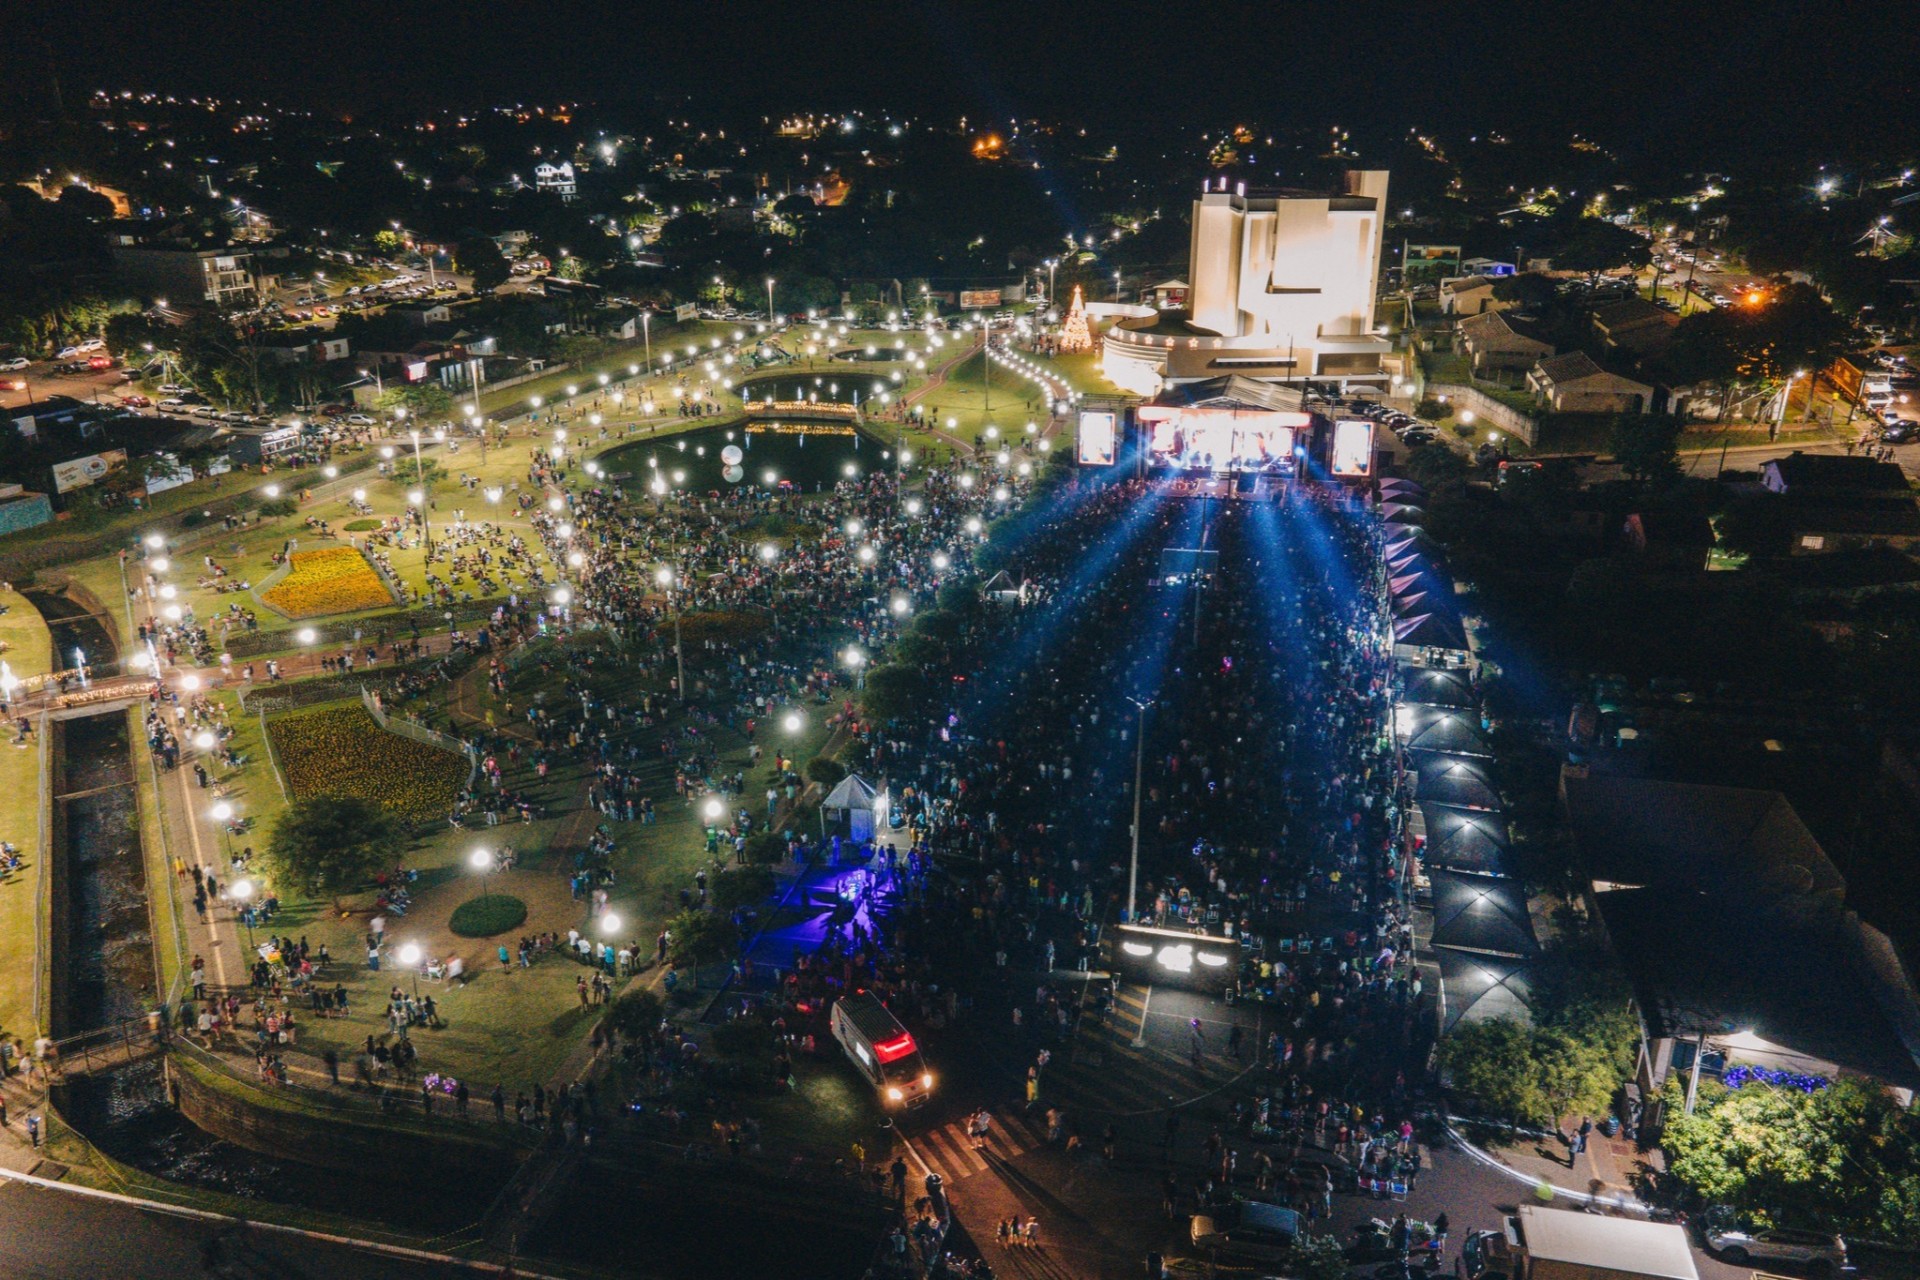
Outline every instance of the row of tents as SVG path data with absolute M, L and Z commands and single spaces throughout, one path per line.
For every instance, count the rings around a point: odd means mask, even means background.
M 1443 548 L 1424 528 L 1424 491 L 1412 481 L 1391 479 L 1381 482 L 1376 509 L 1386 528 L 1384 554 L 1397 669 L 1396 736 L 1414 783 L 1415 802 L 1424 834 L 1420 855 L 1432 895 L 1433 923 L 1430 940 L 1440 967 L 1443 1033 L 1465 1022 L 1505 1015 L 1527 1018 L 1533 967 L 1539 950 L 1523 885 L 1516 877 L 1504 805 L 1492 777 L 1493 751 L 1486 737 L 1470 667 L 1471 655 Z

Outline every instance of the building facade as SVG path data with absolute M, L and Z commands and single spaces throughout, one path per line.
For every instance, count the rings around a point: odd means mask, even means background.
M 1103 362 L 1108 379 L 1136 394 L 1153 395 L 1168 383 L 1239 375 L 1281 381 L 1317 380 L 1378 385 L 1387 380 L 1382 361 L 1391 344 L 1375 330 L 1375 302 L 1386 215 L 1388 176 L 1385 171 L 1350 171 L 1342 193 L 1249 190 L 1207 189 L 1194 204 L 1187 308 L 1120 318 L 1103 339 Z
M 144 245 L 114 245 L 111 250 L 117 275 L 154 297 L 180 309 L 208 305 L 221 309 L 251 305 L 259 296 L 250 251 L 232 248 L 197 249 Z

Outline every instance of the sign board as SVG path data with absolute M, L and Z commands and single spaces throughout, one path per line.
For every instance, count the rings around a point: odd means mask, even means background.
M 1242 952 L 1234 939 L 1122 923 L 1105 932 L 1111 969 L 1138 983 L 1180 987 L 1217 993 L 1237 982 Z
M 989 289 L 963 290 L 958 294 L 958 306 L 963 310 L 972 310 L 1002 306 L 1003 301 L 1003 290 L 999 288 Z
M 1117 416 L 1113 411 L 1099 410 L 1081 410 L 1077 435 L 1077 460 L 1081 466 L 1110 466 L 1115 462 L 1117 449 Z
M 686 322 L 696 320 L 698 313 L 697 304 L 684 303 L 675 305 L 674 312 L 674 317 L 677 322 Z
M 91 455 L 55 464 L 52 469 L 56 493 L 64 493 L 95 484 L 126 464 L 127 456 L 125 450 L 112 450 L 99 454 Z
M 1332 476 L 1344 478 L 1367 478 L 1373 474 L 1373 438 L 1375 423 L 1365 419 L 1342 419 L 1335 422 L 1330 467 Z

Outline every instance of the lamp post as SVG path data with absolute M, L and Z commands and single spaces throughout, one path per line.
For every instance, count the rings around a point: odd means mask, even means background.
M 656 572 L 656 580 L 667 592 L 669 607 L 673 609 L 674 631 L 675 637 L 674 644 L 679 698 L 683 705 L 688 701 L 684 670 L 684 656 L 681 634 L 681 615 L 677 597 L 674 592 L 675 576 L 672 570 L 664 566 Z
M 765 282 L 768 296 L 768 320 L 770 325 L 775 324 L 774 309 L 774 292 L 775 278 L 767 277 Z
M 485 902 L 488 897 L 488 876 L 495 866 L 492 852 L 485 848 L 476 848 L 468 856 L 469 866 L 479 873 L 482 885 L 481 901 Z
M 211 815 L 220 826 L 223 839 L 223 846 L 231 863 L 231 838 L 229 824 L 235 813 L 233 806 L 225 801 L 221 801 L 212 806 Z
M 1144 728 L 1145 716 L 1153 700 L 1128 696 L 1137 709 L 1136 752 L 1136 771 L 1134 783 L 1134 795 L 1126 920 L 1133 924 L 1137 914 L 1136 906 L 1142 808 L 1142 790 L 1144 755 Z
M 229 888 L 230 895 L 239 905 L 239 916 L 245 926 L 247 932 L 249 953 L 255 953 L 255 949 L 250 902 L 254 889 L 250 880 L 242 879 L 233 883 Z
M 397 953 L 398 960 L 409 970 L 413 995 L 418 1001 L 418 967 L 423 953 L 419 945 L 409 942 L 401 946 Z

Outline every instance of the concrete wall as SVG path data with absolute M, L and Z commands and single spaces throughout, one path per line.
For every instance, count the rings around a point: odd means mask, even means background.
M 275 1158 L 390 1181 L 401 1186 L 423 1180 L 457 1178 L 474 1183 L 476 1205 L 498 1192 L 526 1152 L 524 1148 L 483 1138 L 500 1127 L 492 1118 L 490 1105 L 477 1097 L 471 1121 L 453 1119 L 451 1099 L 445 1100 L 444 1125 L 433 1122 L 434 1133 L 424 1132 L 425 1125 L 408 1129 L 358 1124 L 347 1109 L 333 1115 L 250 1101 L 239 1081 L 212 1083 L 202 1076 L 213 1069 L 170 1055 L 165 1066 L 169 1094 L 185 1120 L 215 1137 Z
M 1536 419 L 1515 409 L 1475 388 L 1463 385 L 1434 382 L 1426 385 L 1425 396 L 1432 397 L 1446 396 L 1451 405 L 1472 410 L 1476 417 L 1476 427 L 1483 422 L 1488 429 L 1497 429 L 1514 436 L 1531 446 L 1537 442 L 1538 424 Z

